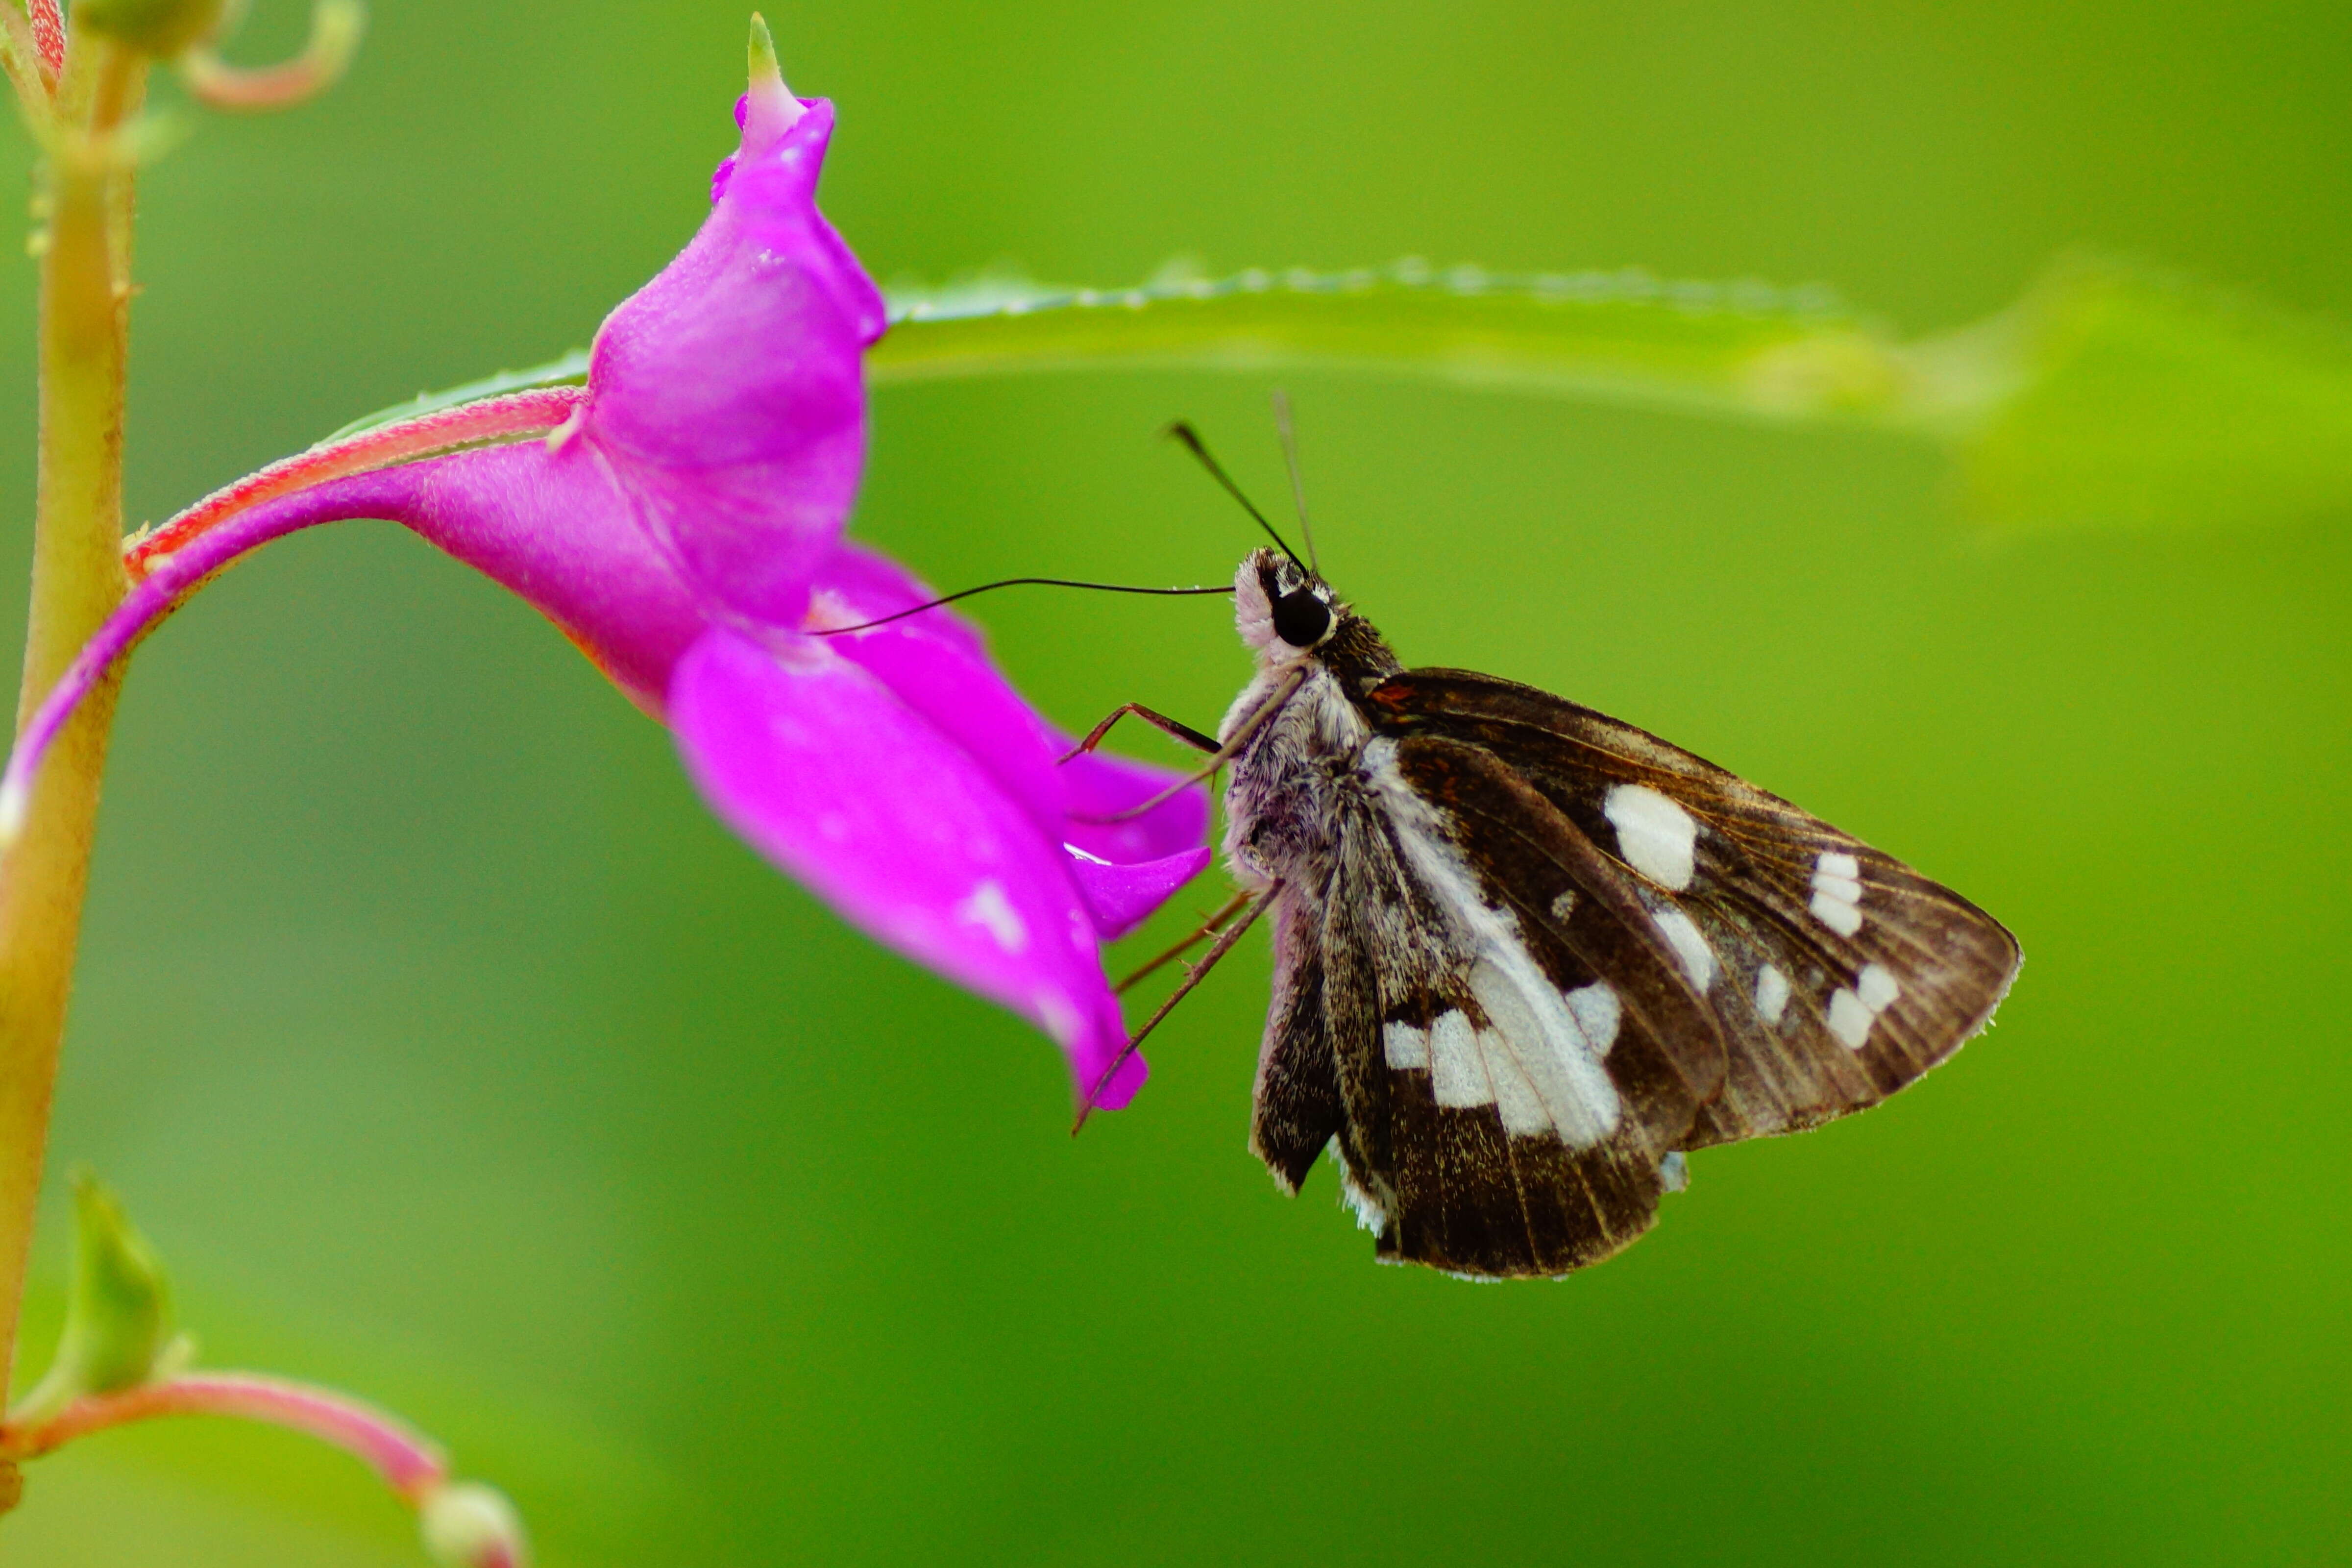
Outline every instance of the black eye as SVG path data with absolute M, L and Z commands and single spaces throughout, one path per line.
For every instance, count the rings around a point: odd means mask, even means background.
M 1280 597 L 1273 606 L 1273 620 L 1277 634 L 1286 644 L 1297 647 L 1311 647 L 1325 636 L 1330 626 L 1331 615 L 1329 607 L 1308 588 L 1300 588 Z

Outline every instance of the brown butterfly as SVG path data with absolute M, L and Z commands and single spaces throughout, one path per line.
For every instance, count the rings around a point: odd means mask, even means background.
M 1134 705 L 1127 707 L 1229 766 L 1225 852 L 1244 893 L 1194 939 L 1218 934 L 1170 1005 L 1262 914 L 1271 911 L 1276 966 L 1255 1091 L 1252 1147 L 1289 1193 L 1327 1150 L 1380 1256 L 1478 1277 L 1556 1276 L 1609 1257 L 1650 1227 L 1662 1194 L 1684 1185 L 1686 1151 L 1811 1127 L 1875 1103 L 1927 1072 L 1986 1026 L 2020 968 L 2019 945 L 2000 923 L 1955 893 L 1769 793 L 1641 730 L 1535 689 L 1466 670 L 1404 668 L 1375 629 L 1286 547 L 1254 551 L 1235 576 L 1236 620 L 1258 668 L 1213 739 Z M 1240 498 L 1188 426 L 1172 431 Z

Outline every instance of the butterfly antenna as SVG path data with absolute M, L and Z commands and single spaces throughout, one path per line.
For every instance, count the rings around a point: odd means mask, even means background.
M 1181 443 L 1206 469 L 1265 531 L 1289 559 L 1303 571 L 1312 575 L 1312 568 L 1297 555 L 1259 510 L 1245 495 L 1210 453 L 1190 422 L 1180 420 L 1169 425 L 1165 434 Z
M 1277 431 L 1294 498 L 1295 508 L 1307 550 L 1310 573 L 1319 580 L 1319 564 L 1304 491 L 1301 468 L 1297 455 L 1290 403 L 1286 393 L 1278 389 L 1270 395 Z
M 1232 585 L 1181 587 L 1141 586 L 1036 577 L 1022 577 L 997 581 L 961 590 L 883 616 L 848 626 L 813 629 L 809 635 L 823 637 L 842 635 L 888 624 L 981 594 L 1017 585 L 1043 585 L 1135 595 L 1173 596 L 1233 594 Z

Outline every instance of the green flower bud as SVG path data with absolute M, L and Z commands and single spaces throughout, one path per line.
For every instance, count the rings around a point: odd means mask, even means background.
M 72 8 L 72 24 L 107 36 L 153 58 L 173 59 L 220 33 L 230 9 L 232 0 L 77 0 Z
M 450 1482 L 436 1488 L 419 1501 L 420 1530 L 427 1552 L 445 1568 L 523 1568 L 528 1557 L 522 1524 L 511 1504 L 497 1489 L 478 1482 Z
M 74 1175 L 76 1223 L 72 1275 L 64 1327 L 51 1367 L 16 1414 L 19 1425 L 35 1425 L 82 1395 L 107 1393 L 143 1384 L 163 1372 L 184 1343 L 174 1337 L 168 1282 L 160 1261 L 110 1193 L 85 1171 Z

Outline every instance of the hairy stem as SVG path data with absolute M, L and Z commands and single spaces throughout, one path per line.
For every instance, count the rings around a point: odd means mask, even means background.
M 131 174 L 121 164 L 113 133 L 139 110 L 145 64 L 100 37 L 73 34 L 58 88 L 58 123 L 45 169 L 51 218 L 40 283 L 38 488 L 29 619 L 18 709 L 20 724 L 122 597 L 126 581 L 121 562 L 121 467 L 126 363 Z M 24 831 L 0 866 L 0 1372 L 11 1367 L 114 693 L 111 684 L 81 709 L 54 751 L 31 801 Z

